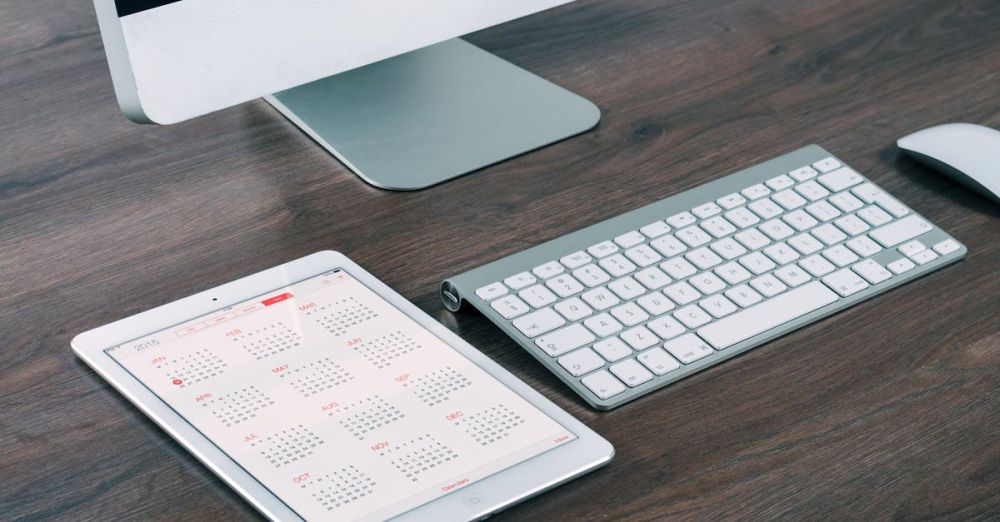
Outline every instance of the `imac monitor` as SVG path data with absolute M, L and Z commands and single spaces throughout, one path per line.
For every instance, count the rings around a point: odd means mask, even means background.
M 404 190 L 422 188 L 587 130 L 597 124 L 600 116 L 596 106 L 582 98 L 456 38 L 462 35 L 563 4 L 571 0 L 437 0 L 431 3 L 412 0 L 94 0 L 115 90 L 122 110 L 132 120 L 145 123 L 172 124 L 262 97 L 368 182 L 384 188 Z

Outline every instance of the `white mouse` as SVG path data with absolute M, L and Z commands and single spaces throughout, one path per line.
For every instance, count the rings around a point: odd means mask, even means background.
M 917 159 L 987 197 L 995 202 L 1000 203 L 1000 131 L 979 125 L 964 123 L 953 123 L 928 128 L 903 137 L 897 141 L 897 146 Z

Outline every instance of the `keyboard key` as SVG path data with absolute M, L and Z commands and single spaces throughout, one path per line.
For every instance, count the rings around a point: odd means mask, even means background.
M 508 294 L 508 288 L 500 282 L 495 282 L 482 287 L 476 290 L 476 295 L 481 299 L 485 301 L 489 301 L 496 298 Z
M 739 308 L 728 299 L 722 295 L 713 295 L 699 302 L 699 306 L 702 308 L 715 318 L 720 318 L 735 312 Z
M 819 226 L 812 230 L 811 234 L 828 245 L 833 245 L 847 239 L 847 235 L 833 225 L 828 223 Z
M 763 300 L 762 296 L 750 287 L 748 285 L 742 284 L 727 290 L 724 295 L 739 306 L 745 308 L 755 304 Z
M 725 238 L 711 244 L 710 248 L 724 259 L 729 260 L 734 259 L 746 253 L 747 252 L 746 248 L 731 238 Z
M 618 251 L 619 249 L 617 245 L 610 241 L 604 241 L 588 248 L 587 252 L 595 258 L 602 258 L 610 255 Z
M 729 284 L 734 285 L 746 281 L 752 277 L 749 271 L 739 264 L 735 262 L 731 262 L 718 267 L 713 271 Z
M 612 337 L 598 342 L 593 345 L 593 349 L 608 361 L 613 362 L 620 360 L 631 355 L 633 352 L 622 340 L 617 337 Z
M 749 229 L 736 234 L 733 237 L 748 249 L 751 250 L 755 250 L 767 245 L 771 242 L 766 236 L 756 229 Z
M 708 243 L 712 240 L 711 236 L 699 227 L 697 226 L 692 226 L 681 230 L 676 233 L 676 237 L 692 248 L 700 246 Z
M 571 275 L 567 274 L 563 274 L 552 278 L 546 282 L 546 286 L 562 298 L 570 297 L 584 290 L 584 286 Z
M 609 369 L 616 377 L 630 387 L 635 387 L 651 380 L 653 376 L 648 370 L 639 363 L 633 359 L 627 359 L 611 366 Z
M 782 191 L 778 192 L 771 196 L 772 200 L 780 205 L 787 210 L 793 210 L 807 204 L 807 200 L 795 192 L 791 189 L 787 189 Z
M 566 324 L 566 321 L 551 308 L 545 308 L 516 319 L 512 322 L 513 326 L 519 330 L 526 337 L 533 338 L 548 332 Z
M 755 200 L 768 195 L 771 193 L 771 190 L 762 184 L 756 184 L 742 190 L 741 193 L 742 195 L 750 200 Z
M 727 211 L 724 215 L 724 217 L 739 228 L 746 228 L 755 225 L 760 222 L 760 218 L 744 207 L 742 207 Z
M 623 327 L 617 320 L 607 313 L 603 313 L 584 320 L 583 324 L 596 335 L 599 337 L 607 337 L 621 331 Z
M 824 245 L 809 233 L 803 233 L 788 239 L 787 243 L 797 250 L 801 255 L 809 255 L 823 249 Z
M 901 217 L 906 215 L 910 212 L 908 208 L 897 200 L 887 194 L 883 193 L 876 201 L 879 206 L 891 214 L 897 217 Z
M 580 268 L 572 272 L 574 277 L 588 287 L 594 287 L 603 284 L 611 279 L 610 275 L 598 266 L 592 264 Z
M 504 280 L 504 284 L 514 290 L 519 290 L 537 282 L 537 277 L 526 271 L 509 277 Z
M 825 198 L 830 195 L 830 192 L 825 188 L 815 181 L 810 180 L 795 186 L 794 190 L 801 195 L 810 201 L 817 201 Z
M 822 252 L 823 257 L 824 257 L 839 267 L 843 267 L 856 262 L 859 258 L 855 253 L 851 251 L 843 245 L 837 245 Z
M 739 194 L 735 193 L 731 193 L 718 199 L 716 202 L 718 205 L 724 209 L 731 209 L 736 207 L 742 205 L 747 202 L 746 198 Z
M 516 296 L 512 295 L 507 295 L 491 302 L 489 305 L 503 317 L 508 320 L 515 318 L 522 315 L 530 310 L 529 306 Z
M 818 255 L 814 255 L 803 259 L 797 264 L 815 277 L 820 277 L 834 271 L 837 268 L 830 262 Z
M 582 299 L 596 310 L 602 311 L 617 305 L 621 302 L 618 297 L 604 287 L 600 287 L 587 292 L 581 295 Z
M 692 215 L 693 214 L 700 219 L 704 219 L 714 215 L 719 214 L 722 210 L 718 205 L 713 202 L 709 202 L 701 205 L 691 210 Z
M 851 267 L 855 272 L 871 284 L 877 284 L 891 278 L 892 274 L 881 265 L 873 260 L 869 259 L 865 259 Z
M 797 230 L 801 232 L 808 230 L 819 224 L 819 221 L 811 215 L 802 210 L 795 210 L 783 216 L 782 219 Z
M 749 285 L 765 297 L 772 297 L 781 293 L 789 288 L 774 276 L 771 274 L 766 274 L 751 281 L 750 281 Z
M 826 201 L 819 201 L 805 207 L 805 210 L 819 220 L 825 222 L 832 220 L 843 214 L 832 205 Z
M 860 217 L 870 225 L 874 227 L 883 225 L 892 221 L 892 217 L 886 212 L 879 207 L 875 206 L 868 206 L 858 211 L 857 214 Z
M 776 267 L 776 264 L 767 257 L 759 252 L 753 252 L 740 258 L 738 262 L 753 273 L 758 275 L 766 272 Z
M 554 305 L 553 308 L 568 321 L 577 321 L 592 314 L 593 310 L 577 296 L 572 298 L 562 301 Z
M 681 212 L 670 217 L 666 220 L 669 225 L 676 229 L 678 229 L 693 224 L 697 221 L 697 218 L 689 212 Z
M 674 340 L 664 343 L 663 348 L 684 364 L 689 364 L 714 353 L 714 351 L 707 343 L 697 336 L 689 333 L 682 336 Z
M 836 294 L 818 281 L 814 281 L 788 291 L 774 298 L 721 319 L 698 330 L 700 336 L 717 349 L 724 349 L 814 311 L 838 300 Z
M 550 290 L 543 286 L 539 285 L 535 285 L 519 292 L 518 296 L 534 308 L 540 308 L 555 302 L 558 298 Z
M 825 174 L 816 179 L 818 182 L 832 192 L 838 192 L 859 184 L 864 181 L 861 175 L 849 167 L 844 167 Z
M 784 265 L 801 258 L 798 252 L 785 242 L 780 242 L 768 247 L 763 250 L 764 254 L 773 260 L 777 265 Z
M 685 327 L 672 316 L 664 316 L 649 322 L 646 326 L 664 340 L 668 340 L 678 336 L 686 331 Z
M 663 289 L 663 293 L 674 302 L 682 306 L 696 301 L 701 297 L 701 293 L 694 289 L 694 287 L 684 282 L 671 285 Z
M 532 271 L 532 273 L 542 279 L 546 279 L 562 273 L 566 270 L 561 264 L 555 261 L 551 261 L 535 267 Z
M 652 316 L 659 316 L 674 309 L 675 307 L 674 303 L 665 296 L 657 292 L 653 292 L 637 299 L 636 303 Z
M 703 272 L 688 280 L 691 285 L 692 285 L 704 295 L 708 295 L 725 289 L 727 285 L 717 276 L 711 272 Z
M 912 215 L 878 228 L 869 233 L 870 237 L 879 243 L 884 247 L 889 248 L 919 236 L 932 230 L 932 226 L 918 216 Z
M 849 192 L 843 192 L 834 195 L 829 198 L 828 201 L 838 208 L 841 212 L 848 213 L 853 212 L 860 209 L 864 206 L 863 202 Z
M 720 216 L 714 216 L 700 223 L 700 227 L 716 238 L 721 238 L 728 235 L 737 229 L 728 221 Z
M 582 348 L 562 357 L 558 359 L 559 364 L 569 372 L 572 376 L 579 376 L 604 366 L 604 360 L 590 348 Z
M 702 270 L 706 270 L 722 263 L 722 258 L 717 254 L 708 248 L 702 247 L 685 254 L 685 259 L 686 259 Z
M 938 243 L 933 246 L 933 248 L 938 254 L 942 255 L 947 255 L 960 249 L 960 245 L 955 241 L 951 239 L 947 239 Z
M 938 258 L 939 256 L 935 251 L 931 250 L 925 250 L 918 253 L 910 258 L 919 265 L 925 264 L 933 260 Z
M 785 211 L 782 208 L 769 198 L 765 197 L 748 205 L 748 208 L 756 214 L 762 219 L 770 219 L 779 215 Z
M 639 231 L 630 231 L 615 238 L 614 242 L 622 248 L 628 248 L 644 243 L 646 238 Z
M 865 289 L 870 286 L 865 280 L 849 269 L 842 269 L 822 278 L 823 283 L 842 296 L 846 297 Z
M 561 258 L 560 261 L 565 267 L 571 270 L 586 265 L 592 261 L 592 257 L 583 251 L 578 251 Z
M 666 222 L 659 220 L 640 228 L 640 232 L 649 238 L 657 238 L 669 232 L 671 228 Z
M 926 249 L 926 246 L 921 242 L 917 240 L 912 240 L 903 244 L 898 247 L 898 251 L 908 257 L 910 257 Z
M 634 263 L 640 267 L 645 267 L 650 266 L 662 260 L 664 258 L 653 249 L 646 245 L 640 245 L 626 250 L 625 255 L 627 257 Z
M 805 181 L 813 178 L 817 176 L 818 172 L 811 167 L 807 166 L 791 171 L 789 174 L 790 177 L 799 182 Z
M 645 288 L 632 277 L 627 276 L 607 284 L 607 288 L 624 300 L 630 300 L 646 292 Z
M 603 400 L 610 398 L 623 392 L 627 389 L 618 379 L 605 370 L 600 370 L 584 377 L 581 382 L 599 398 Z
M 659 339 L 656 335 L 645 327 L 640 326 L 621 333 L 619 337 L 627 343 L 633 350 L 642 350 L 658 343 Z
M 649 267 L 634 274 L 634 278 L 638 281 L 645 287 L 650 290 L 656 290 L 665 286 L 671 282 L 671 278 L 657 267 Z
M 811 280 L 811 277 L 807 274 L 805 270 L 796 265 L 788 265 L 773 271 L 774 275 L 784 283 L 790 287 L 796 287 L 806 283 Z
M 888 264 L 887 266 L 890 271 L 896 274 L 901 274 L 906 272 L 912 269 L 917 265 L 910 260 L 905 258 L 901 258 Z
M 847 215 L 834 221 L 835 225 L 850 236 L 856 236 L 869 230 L 870 226 L 855 215 Z
M 770 179 L 765 182 L 768 187 L 775 191 L 778 191 L 792 187 L 795 183 L 793 179 L 787 175 L 781 175 Z
M 663 375 L 680 368 L 680 364 L 663 350 L 659 348 L 654 348 L 639 354 L 636 359 L 655 375 Z
M 670 259 L 658 266 L 674 279 L 682 279 L 687 277 L 696 273 L 697 269 L 689 262 L 682 258 L 673 258 L 675 259 Z
M 757 228 L 773 240 L 778 241 L 790 237 L 796 232 L 785 223 L 778 219 L 773 219 L 762 224 Z
M 813 167 L 819 171 L 825 173 L 841 167 L 841 163 L 834 158 L 828 157 L 813 164 Z
M 637 324 L 650 318 L 649 314 L 643 309 L 635 303 L 628 302 L 611 310 L 611 314 L 626 326 L 631 326 Z M 661 295 L 659 299 L 663 299 Z
M 702 309 L 695 305 L 688 305 L 673 313 L 673 316 L 687 327 L 692 329 L 707 323 L 711 321 L 711 317 Z
M 879 245 L 866 236 L 860 236 L 847 241 L 845 245 L 861 257 L 869 257 L 881 251 L 882 249 Z
M 650 246 L 666 257 L 671 257 L 685 252 L 688 248 L 685 244 L 672 235 L 667 235 L 656 239 L 650 242 Z
M 613 277 L 620 277 L 632 272 L 637 269 L 636 265 L 634 264 L 621 254 L 614 254 L 609 257 L 602 259 L 598 264 Z

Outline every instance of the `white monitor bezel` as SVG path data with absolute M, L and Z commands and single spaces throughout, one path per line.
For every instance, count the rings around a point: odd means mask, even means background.
M 608 462 L 615 453 L 611 444 L 477 350 L 363 269 L 338 252 L 323 251 L 77 335 L 70 343 L 76 354 L 107 381 L 264 515 L 273 520 L 302 520 L 295 512 L 108 355 L 106 349 L 159 331 L 338 268 L 343 269 L 535 406 L 575 434 L 578 438 L 403 514 L 398 520 L 455 519 L 479 519 L 558 485 Z

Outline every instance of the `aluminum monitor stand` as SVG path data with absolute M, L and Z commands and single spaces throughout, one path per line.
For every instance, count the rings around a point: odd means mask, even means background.
M 368 183 L 381 188 L 395 190 L 414 190 L 428 187 L 574 135 L 596 126 L 601 113 L 593 103 L 459 39 L 454 39 L 265 97 L 267 101 Z

